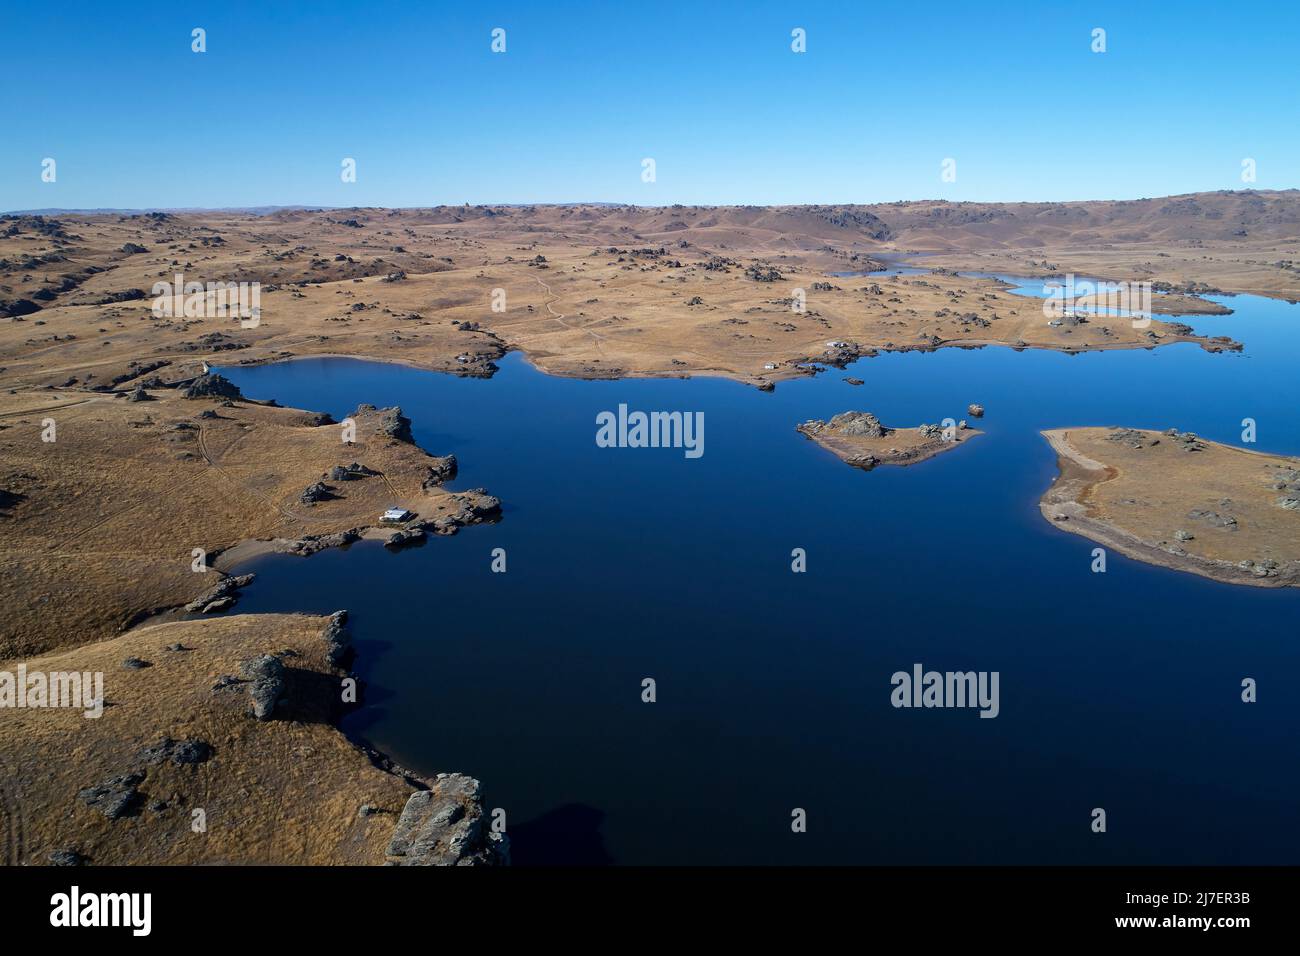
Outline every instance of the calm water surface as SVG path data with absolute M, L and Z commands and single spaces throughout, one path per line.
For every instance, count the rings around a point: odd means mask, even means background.
M 342 417 L 361 402 L 403 406 L 422 448 L 460 458 L 459 489 L 482 485 L 505 501 L 504 520 L 394 554 L 371 542 L 305 559 L 271 555 L 248 566 L 260 576 L 239 601 L 239 612 L 350 610 L 367 701 L 344 725 L 417 772 L 464 771 L 483 780 L 488 806 L 506 809 L 517 863 L 1300 863 L 1296 744 L 1300 737 L 1300 592 L 1231 586 L 1110 555 L 1108 574 L 1090 573 L 1092 542 L 1059 531 L 1041 518 L 1036 503 L 1056 472 L 1041 428 L 1090 424 L 1186 429 L 1236 444 L 1244 416 L 1258 420 L 1260 450 L 1300 455 L 1300 307 L 1237 296 L 1232 316 L 1190 318 L 1197 331 L 1244 341 L 1245 354 L 1209 354 L 1194 346 L 1073 355 L 996 348 L 882 355 L 765 393 L 720 379 L 581 382 L 545 376 L 511 353 L 490 381 L 351 360 L 308 360 L 226 372 L 247 394 Z M 795 432 L 797 422 L 863 408 L 898 426 L 962 417 L 969 402 L 985 404 L 984 436 L 915 468 L 851 469 Z M 974 710 L 892 709 L 890 675 L 919 662 L 932 669 L 1000 671 L 1001 716 L 980 720 Z M 694 461 L 671 449 L 598 449 L 595 416 L 622 403 L 639 410 L 704 411 L 705 455 Z M 1259 703 L 1240 702 L 1240 680 L 1259 680 Z M 1090 832 L 1091 808 L 1108 810 L 1109 833 Z M 791 549 L 807 549 L 808 573 L 790 573 Z M 508 573 L 490 573 L 491 549 L 507 549 Z M 808 811 L 808 833 L 790 832 L 794 807 Z M 658 702 L 641 703 L 642 678 L 657 680 Z

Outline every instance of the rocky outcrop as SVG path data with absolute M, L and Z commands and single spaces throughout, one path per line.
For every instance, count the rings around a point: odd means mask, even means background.
M 422 484 L 422 489 L 426 492 L 441 485 L 446 481 L 454 479 L 458 471 L 458 462 L 454 454 L 445 456 L 432 458 L 432 463 L 428 466 L 428 473 Z
M 252 582 L 255 577 L 254 573 L 228 576 L 184 606 L 184 611 L 210 613 L 225 609 L 233 604 L 238 591 Z
M 426 531 L 422 528 L 416 527 L 404 529 L 392 533 L 385 539 L 385 546 L 391 548 L 399 548 L 426 540 Z
M 336 465 L 327 472 L 325 477 L 329 480 L 340 481 L 358 480 L 367 477 L 377 476 L 381 473 L 356 462 L 345 465 Z
M 458 509 L 451 514 L 441 515 L 433 520 L 420 522 L 415 528 L 441 535 L 455 534 L 461 527 L 495 521 L 499 519 L 501 512 L 501 503 L 499 499 L 480 488 L 451 494 L 448 499 Z
M 390 864 L 440 866 L 499 865 L 509 863 L 508 839 L 505 835 L 491 832 L 485 821 L 478 780 L 462 774 L 439 774 L 431 788 L 411 795 L 402 811 L 387 849 Z
M 406 443 L 413 444 L 414 440 L 411 430 L 411 420 L 404 415 L 400 406 L 379 409 L 369 404 L 361 404 L 350 417 L 356 419 L 379 415 L 377 429 L 379 433 L 389 438 Z
M 133 771 L 78 791 L 78 798 L 89 807 L 98 811 L 111 821 L 115 821 L 124 817 L 136 815 L 145 797 L 139 790 L 139 785 L 145 780 L 145 773 L 141 771 Z
M 178 766 L 196 765 L 207 761 L 212 755 L 213 749 L 208 742 L 196 738 L 179 741 L 165 735 L 157 744 L 145 748 L 140 754 L 140 759 L 150 765 L 160 765 L 169 761 Z
M 241 671 L 244 677 L 249 683 L 249 694 L 252 705 L 252 715 L 259 720 L 269 720 L 284 697 L 286 689 L 285 670 L 283 662 L 273 655 L 262 655 L 241 663 Z
M 299 496 L 299 501 L 304 504 L 313 504 L 334 499 L 339 497 L 331 487 L 323 482 L 318 481 L 308 486 Z
M 310 535 L 297 539 L 278 539 L 273 542 L 275 551 L 303 556 L 308 556 L 330 547 L 340 547 L 361 540 L 361 529 L 349 529 L 344 531 L 315 535 Z
M 906 465 L 917 463 L 954 448 L 968 437 L 980 433 L 969 429 L 965 419 L 948 431 L 935 424 L 923 424 L 913 429 L 903 429 L 886 426 L 871 413 L 863 411 L 846 411 L 833 416 L 829 421 L 811 420 L 796 426 L 796 430 L 819 444 L 848 464 L 868 471 L 881 464 Z
M 882 438 L 889 434 L 892 430 L 880 423 L 876 417 L 868 412 L 847 411 L 833 416 L 827 424 L 830 428 L 848 437 L 859 437 Z
M 232 400 L 238 400 L 243 398 L 239 388 L 218 373 L 208 373 L 198 377 L 180 393 L 187 399 L 218 398 Z
M 347 658 L 350 648 L 350 635 L 347 628 L 347 610 L 339 610 L 332 614 L 322 632 L 321 636 L 327 647 L 327 659 L 332 666 L 341 667 Z

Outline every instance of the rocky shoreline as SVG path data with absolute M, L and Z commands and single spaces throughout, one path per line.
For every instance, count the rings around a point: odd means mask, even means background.
M 0 843 L 9 865 L 238 864 L 503 865 L 509 862 L 509 839 L 490 824 L 479 781 L 462 774 L 417 775 L 339 729 L 340 718 L 364 701 L 364 689 L 355 678 L 346 611 L 326 615 L 272 614 L 222 616 L 158 624 L 91 645 L 29 659 L 31 673 L 84 669 L 104 673 L 102 715 L 90 721 L 77 709 L 13 709 L 0 725 L 0 749 L 6 773 L 0 784 Z

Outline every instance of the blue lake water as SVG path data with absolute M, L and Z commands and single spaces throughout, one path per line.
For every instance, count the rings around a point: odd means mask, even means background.
M 544 376 L 512 352 L 489 381 L 351 360 L 307 360 L 224 372 L 249 395 L 343 417 L 360 402 L 403 406 L 422 448 L 459 457 L 457 488 L 483 486 L 504 500 L 504 520 L 396 553 L 369 542 L 304 558 L 262 557 L 239 612 L 350 610 L 366 700 L 344 726 L 418 772 L 463 771 L 483 780 L 488 806 L 505 808 L 517 863 L 1300 863 L 1296 747 L 1300 734 L 1300 592 L 1227 585 L 1110 555 L 1107 574 L 1090 572 L 1092 542 L 1057 530 L 1040 516 L 1037 501 L 1055 475 L 1055 459 L 1039 430 L 1087 423 L 1185 429 L 1237 444 L 1245 416 L 1258 420 L 1259 450 L 1300 454 L 1300 306 L 1245 296 L 1226 299 L 1235 315 L 1189 319 L 1198 331 L 1244 341 L 1244 354 L 1209 354 L 1192 345 L 1077 355 L 995 348 L 887 354 L 764 392 L 719 379 L 582 382 Z M 797 422 L 862 408 L 897 426 L 964 417 L 969 402 L 986 405 L 982 437 L 912 468 L 852 469 L 795 432 Z M 928 669 L 1000 671 L 1000 717 L 980 720 L 975 710 L 892 708 L 890 676 L 919 662 Z M 692 461 L 676 450 L 597 448 L 596 415 L 625 403 L 632 409 L 704 412 L 705 455 Z M 1259 703 L 1241 703 L 1240 681 L 1258 679 Z M 490 573 L 491 549 L 507 549 L 508 573 Z M 1108 833 L 1090 832 L 1092 808 L 1107 809 Z M 807 550 L 807 573 L 791 573 L 791 549 Z M 807 833 L 791 832 L 792 808 L 807 810 Z M 641 702 L 642 678 L 656 679 L 657 702 Z

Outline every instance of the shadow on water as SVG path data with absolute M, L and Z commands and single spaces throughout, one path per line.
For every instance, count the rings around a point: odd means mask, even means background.
M 607 850 L 600 832 L 604 817 L 604 813 L 595 808 L 578 804 L 569 804 L 547 812 L 529 822 L 510 828 L 512 861 L 516 865 L 550 865 L 605 866 L 615 862 Z

